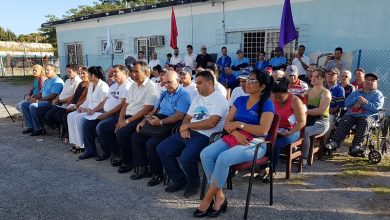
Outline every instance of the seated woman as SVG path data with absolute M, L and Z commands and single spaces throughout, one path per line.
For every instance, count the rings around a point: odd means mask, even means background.
M 272 89 L 272 93 L 271 98 L 273 102 L 275 109 L 275 113 L 280 116 L 280 120 L 278 134 L 274 147 L 273 155 L 273 159 L 274 173 L 278 162 L 281 150 L 283 148 L 289 145 L 297 140 L 300 136 L 300 130 L 305 126 L 306 122 L 305 106 L 303 104 L 300 98 L 294 95 L 288 91 L 289 85 L 289 80 L 286 78 L 281 78 L 275 82 Z
M 311 83 L 314 86 L 308 90 L 306 94 L 308 102 L 307 105 L 308 110 L 307 111 L 306 125 L 304 138 L 303 149 L 303 166 L 307 166 L 307 158 L 309 157 L 310 137 L 314 135 L 325 134 L 329 128 L 329 108 L 331 99 L 331 95 L 330 91 L 326 89 L 323 85 L 324 85 L 326 71 L 322 69 L 318 69 L 313 72 Z
M 223 138 L 203 149 L 200 156 L 203 168 L 208 179 L 209 188 L 202 202 L 198 208 L 193 214 L 194 217 L 205 217 L 203 216 L 215 217 L 219 216 L 221 212 L 226 210 L 227 204 L 227 200 L 222 190 L 222 187 L 226 181 L 228 176 L 230 166 L 253 160 L 255 146 L 249 144 L 253 137 L 265 137 L 272 123 L 274 112 L 274 106 L 269 98 L 273 81 L 269 74 L 254 69 L 249 76 L 246 82 L 246 92 L 250 95 L 237 98 L 230 110 L 225 122 L 224 129 L 231 135 L 225 135 Z M 266 146 L 264 143 L 259 150 L 257 158 L 263 157 L 266 152 Z
M 109 87 L 106 82 L 102 80 L 104 74 L 100 66 L 93 66 L 88 68 L 89 78 L 89 84 L 88 88 L 87 97 L 84 103 L 75 111 L 67 115 L 68 130 L 69 138 L 69 143 L 74 144 L 77 152 L 79 152 L 81 147 L 83 149 L 82 127 L 83 121 L 87 119 L 83 118 L 89 114 L 89 113 L 94 112 L 95 108 L 99 107 L 99 105 L 108 95 Z
M 28 94 L 24 97 L 26 99 L 18 103 L 16 107 L 18 111 L 21 111 L 20 106 L 21 106 L 23 102 L 29 102 L 31 98 L 35 98 L 35 97 L 41 90 L 45 81 L 47 78 L 43 67 L 42 66 L 37 64 L 32 67 L 33 71 L 33 74 L 34 78 L 33 85 Z
M 57 112 L 56 111 L 55 117 L 57 122 L 61 125 L 62 125 L 62 131 L 61 138 L 64 138 L 64 142 L 68 144 L 68 129 L 67 118 L 68 114 L 76 110 L 85 101 L 88 89 L 89 81 L 88 71 L 87 67 L 81 67 L 78 72 L 80 77 L 82 81 L 78 86 L 75 91 L 75 92 L 72 97 L 70 97 L 69 101 L 64 104 L 68 108 L 63 108 Z M 73 147 L 73 151 L 75 151 Z

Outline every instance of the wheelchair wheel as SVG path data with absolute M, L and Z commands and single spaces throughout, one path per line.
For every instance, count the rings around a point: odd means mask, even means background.
M 368 159 L 370 164 L 376 164 L 380 162 L 382 158 L 382 156 L 380 152 L 376 150 L 371 150 L 368 155 Z

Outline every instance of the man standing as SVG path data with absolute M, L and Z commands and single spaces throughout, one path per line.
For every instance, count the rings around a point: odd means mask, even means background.
M 138 61 L 142 61 L 147 63 L 147 59 L 145 57 L 145 53 L 143 51 L 139 51 L 138 54 Z
M 121 161 L 122 165 L 119 167 L 118 172 L 123 173 L 129 172 L 133 167 L 133 162 L 131 140 L 131 136 L 139 122 L 143 119 L 145 115 L 151 111 L 158 101 L 160 96 L 160 90 L 157 85 L 149 79 L 149 72 L 147 64 L 144 62 L 138 61 L 133 63 L 133 79 L 135 82 L 130 88 L 125 104 L 122 106 L 118 121 L 116 125 L 116 136 L 122 158 Z
M 231 68 L 234 72 L 233 74 L 237 77 L 241 75 L 242 75 L 242 70 L 249 66 L 250 60 L 244 56 L 244 54 L 242 50 L 237 50 L 236 55 L 237 53 L 237 60 L 234 60 L 231 66 Z
M 341 60 L 343 50 L 341 47 L 337 47 L 336 49 L 335 47 L 334 55 L 331 55 L 327 56 L 326 60 L 323 67 L 329 71 L 334 68 L 338 68 L 340 71 L 345 70 L 347 69 L 347 65 L 346 62 Z
M 197 55 L 194 52 L 193 54 L 193 49 L 192 45 L 187 45 L 187 53 L 184 57 L 184 66 L 190 67 L 193 70 L 195 70 L 196 66 L 195 67 L 195 63 Z
M 63 88 L 64 83 L 62 79 L 56 75 L 54 65 L 50 64 L 45 64 L 45 72 L 48 79 L 44 83 L 42 90 L 35 98 L 31 98 L 29 102 L 25 102 L 21 105 L 21 109 L 23 114 L 23 118 L 26 126 L 26 128 L 22 133 L 31 133 L 31 136 L 38 136 L 44 134 L 44 128 L 41 120 L 44 116 L 46 112 L 50 109 L 51 103 L 61 92 Z
M 182 63 L 182 60 L 179 55 L 179 50 L 176 46 L 176 48 L 174 48 L 174 54 L 170 59 L 170 63 L 168 64 L 174 65 L 174 66 L 178 64 L 178 63 Z
M 188 198 L 196 194 L 200 185 L 200 181 L 198 167 L 198 160 L 201 150 L 209 144 L 209 138 L 212 133 L 221 131 L 229 108 L 226 98 L 214 90 L 214 76 L 208 71 L 203 71 L 196 74 L 196 82 L 199 93 L 192 102 L 180 128 L 180 132 L 175 134 L 161 142 L 157 147 L 157 151 L 167 175 L 172 180 L 172 184 L 164 189 L 167 192 L 176 192 L 185 187 L 184 196 Z M 180 167 L 176 158 L 179 157 Z
M 300 45 L 298 48 L 298 52 L 295 56 L 295 57 L 292 61 L 292 65 L 294 65 L 298 68 L 299 78 L 301 80 L 303 80 L 306 76 L 306 71 L 309 67 L 310 62 L 310 58 L 308 56 L 304 55 L 305 50 L 305 46 L 304 45 Z
M 195 65 L 197 70 L 200 67 L 204 69 L 212 65 L 212 60 L 211 56 L 207 53 L 207 49 L 205 45 L 202 45 L 201 48 L 201 52 L 196 58 L 196 60 Z
M 152 71 L 154 67 L 158 65 L 161 65 L 161 63 L 159 59 L 157 57 L 157 53 L 155 52 L 152 53 L 152 58 L 149 62 L 149 66 Z
M 354 73 L 355 77 L 355 81 L 351 83 L 353 84 L 352 85 L 356 88 L 354 89 L 359 89 L 363 88 L 364 79 L 365 77 L 365 73 L 364 69 L 360 68 L 357 68 Z
M 231 58 L 227 55 L 227 48 L 222 46 L 221 51 L 222 56 L 217 60 L 216 64 L 220 66 L 221 71 L 221 75 L 224 75 L 225 73 L 225 68 L 228 67 L 230 68 L 232 62 Z

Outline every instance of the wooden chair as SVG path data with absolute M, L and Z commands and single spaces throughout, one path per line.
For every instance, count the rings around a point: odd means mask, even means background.
M 227 180 L 227 188 L 231 190 L 232 188 L 232 175 L 230 175 L 236 171 L 243 170 L 251 170 L 246 200 L 245 210 L 244 215 L 244 219 L 248 219 L 247 218 L 248 213 L 254 175 L 254 171 L 256 166 L 262 166 L 267 165 L 270 169 L 270 173 L 273 174 L 272 160 L 273 148 L 277 135 L 280 119 L 279 115 L 275 114 L 270 128 L 268 134 L 268 136 L 265 143 L 267 144 L 267 151 L 264 157 L 257 159 L 258 150 L 261 144 L 256 145 L 254 156 L 252 161 L 242 163 L 230 167 L 230 173 Z M 207 178 L 204 173 L 202 182 L 201 193 L 201 198 L 202 200 L 205 194 L 205 190 L 207 183 Z M 274 204 L 273 203 L 273 175 L 270 175 L 270 205 Z M 220 132 L 212 135 L 210 138 L 211 141 L 214 142 L 222 137 L 222 133 Z
M 317 135 L 314 135 L 310 137 L 309 157 L 307 160 L 308 165 L 309 165 L 313 164 L 314 160 L 314 154 L 318 153 L 317 154 L 319 160 L 320 159 L 322 158 L 322 149 L 325 145 L 325 134 L 321 134 Z
M 304 133 L 304 128 L 302 128 L 300 132 L 300 137 L 296 141 L 292 143 L 287 147 L 283 150 L 285 151 L 280 154 L 280 158 L 285 159 L 286 161 L 286 179 L 290 179 L 291 178 L 292 168 L 293 161 L 298 158 L 299 158 L 299 165 L 298 169 L 300 173 L 302 173 L 303 163 L 303 157 L 302 148 Z

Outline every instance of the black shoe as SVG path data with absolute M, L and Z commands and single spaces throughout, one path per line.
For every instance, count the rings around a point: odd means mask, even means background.
M 190 198 L 197 194 L 199 189 L 199 185 L 195 187 L 191 187 L 187 186 L 184 193 L 184 197 L 186 198 Z
M 137 180 L 145 178 L 151 177 L 151 175 L 148 167 L 142 167 L 137 173 L 130 176 L 130 179 L 135 180 Z
M 29 135 L 32 136 L 37 136 L 44 135 L 46 133 L 44 129 L 38 129 L 40 130 L 35 130 Z
M 148 186 L 155 186 L 159 184 L 163 181 L 164 181 L 164 175 L 154 175 L 147 183 Z
M 96 161 L 102 161 L 106 160 L 109 156 L 98 156 L 96 159 Z
M 58 128 L 58 124 L 46 123 L 45 123 L 49 128 L 53 129 L 53 130 Z
M 182 190 L 185 186 L 185 184 L 183 184 L 173 183 L 173 184 L 165 188 L 165 192 L 172 193 Z
M 78 159 L 81 160 L 92 158 L 96 156 L 95 154 L 83 154 L 79 156 Z
M 123 165 L 120 165 L 118 169 L 118 173 L 126 173 L 131 171 L 133 167 L 132 166 L 125 164 L 121 164 Z
M 200 209 L 196 209 L 193 213 L 193 217 L 198 218 L 202 218 L 207 216 L 208 215 L 208 211 L 209 213 L 212 209 L 214 202 L 213 200 L 212 200 L 207 210 L 203 211 L 199 210 Z
M 111 156 L 111 162 L 112 166 L 116 167 L 121 165 L 122 163 L 119 157 L 117 156 Z
M 21 132 L 24 134 L 28 134 L 34 132 L 34 129 L 32 128 L 29 128 L 25 129 Z
M 212 218 L 217 217 L 223 212 L 227 212 L 226 211 L 228 203 L 227 198 L 226 200 L 226 196 L 225 199 L 223 203 L 219 209 L 220 210 L 216 210 L 212 208 L 210 212 L 208 212 L 207 216 Z

